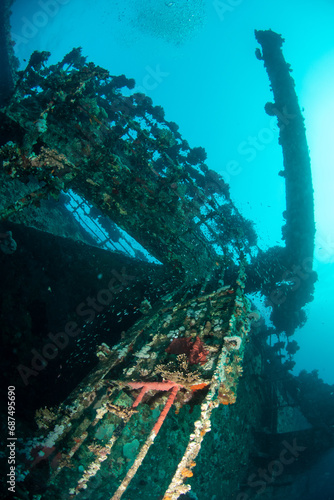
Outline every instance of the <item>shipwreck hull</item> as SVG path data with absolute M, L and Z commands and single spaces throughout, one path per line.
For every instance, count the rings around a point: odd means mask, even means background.
M 250 305 L 243 292 L 243 270 L 234 287 L 225 287 L 216 292 L 197 296 L 190 299 L 184 298 L 184 289 L 172 294 L 146 314 L 126 333 L 126 337 L 110 350 L 105 344 L 98 347 L 99 364 L 55 412 L 51 409 L 41 409 L 35 418 L 41 430 L 30 449 L 29 473 L 25 480 L 27 484 L 45 461 L 51 471 L 42 498 L 90 498 L 93 493 L 98 498 L 119 499 L 126 490 L 127 498 L 138 498 L 136 487 L 128 493 L 127 489 L 144 459 L 150 462 L 150 453 L 156 445 L 154 441 L 163 425 L 171 426 L 169 420 L 178 420 L 178 413 L 182 413 L 180 424 L 190 430 L 184 434 L 176 454 L 169 454 L 168 443 L 159 441 L 161 461 L 165 468 L 165 476 L 158 489 L 165 499 L 177 497 L 191 488 L 187 482 L 192 477 L 195 461 L 206 433 L 210 431 L 211 412 L 220 405 L 228 405 L 236 402 L 238 380 L 242 372 L 242 362 L 245 345 L 250 329 Z M 157 493 L 153 487 L 153 492 L 145 491 L 145 498 L 156 498 Z

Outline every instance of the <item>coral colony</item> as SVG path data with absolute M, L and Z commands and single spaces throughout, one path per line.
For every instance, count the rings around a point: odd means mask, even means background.
M 2 111 L 2 125 L 8 129 L 8 141 L 0 148 L 0 157 L 8 180 L 25 184 L 33 177 L 36 187 L 2 209 L 0 215 L 2 223 L 12 216 L 17 217 L 50 196 L 57 200 L 61 192 L 72 190 L 101 210 L 166 266 L 167 272 L 179 277 L 180 286 L 152 305 L 146 299 L 141 305 L 142 316 L 123 336 L 118 345 L 108 346 L 106 342 L 97 347 L 98 365 L 57 409 L 41 408 L 35 416 L 40 433 L 24 442 L 25 462 L 16 468 L 22 491 L 29 489 L 30 479 L 45 463 L 49 468 L 41 498 L 101 498 L 120 499 L 126 490 L 128 499 L 138 498 L 136 474 L 140 466 L 151 484 L 152 497 L 173 500 L 188 492 L 204 437 L 210 430 L 214 410 L 236 403 L 247 343 L 256 330 L 260 316 L 244 292 L 259 290 L 272 301 L 272 319 L 278 329 L 294 330 L 300 321 L 299 310 L 311 298 L 314 276 L 310 270 L 300 291 L 295 291 L 294 301 L 281 300 L 286 296 L 278 285 L 283 270 L 312 256 L 314 231 L 312 189 L 301 190 L 299 198 L 288 196 L 297 181 L 311 187 L 305 132 L 288 67 L 281 52 L 282 37 L 270 31 L 255 33 L 262 48 L 256 54 L 265 64 L 272 82 L 275 103 L 267 106 L 267 111 L 277 116 L 284 155 L 284 175 L 288 192 L 285 233 L 286 248 L 271 249 L 271 253 L 257 252 L 255 233 L 250 222 L 240 215 L 230 199 L 228 186 L 219 175 L 209 169 L 203 147 L 191 148 L 178 131 L 178 124 L 166 120 L 163 109 L 142 93 L 129 94 L 135 82 L 123 75 L 116 76 L 86 60 L 79 49 L 74 49 L 58 64 L 48 65 L 49 52 L 34 52 L 26 68 L 17 73 L 12 92 Z M 183 433 L 158 480 L 154 482 L 151 466 L 157 448 L 166 447 L 177 426 L 183 426 Z M 1 250 L 9 252 L 15 250 L 11 232 L 0 235 Z M 294 117 L 288 125 L 279 121 L 285 105 Z M 278 70 L 281 76 L 280 81 L 274 76 Z

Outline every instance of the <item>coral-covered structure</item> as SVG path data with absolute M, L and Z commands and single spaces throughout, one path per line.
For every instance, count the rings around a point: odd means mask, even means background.
M 33 459 L 30 465 L 32 469 L 43 459 L 52 463 L 53 469 L 44 498 L 55 498 L 65 491 L 69 499 L 78 495 L 83 498 L 95 491 L 98 495 L 106 497 L 113 491 L 111 498 L 115 500 L 121 498 L 150 449 L 161 428 L 168 413 L 174 403 L 178 412 L 194 398 L 200 409 L 188 422 L 194 429 L 190 436 L 185 435 L 183 439 L 183 457 L 170 478 L 166 477 L 160 488 L 166 490 L 164 498 L 175 498 L 189 490 L 188 480 L 205 435 L 210 430 L 211 412 L 221 404 L 233 404 L 236 399 L 238 380 L 242 372 L 242 359 L 250 328 L 250 304 L 243 292 L 245 275 L 242 267 L 239 283 L 235 288 L 225 287 L 219 291 L 184 300 L 178 291 L 157 305 L 127 332 L 125 339 L 111 348 L 106 358 L 100 360 L 96 369 L 88 376 L 59 408 L 56 416 L 48 409 L 39 412 L 37 416 L 41 431 L 39 439 L 34 442 L 30 453 Z M 138 443 L 134 456 L 128 461 L 123 461 L 124 451 L 129 436 Z M 185 337 L 187 349 L 174 349 L 178 338 L 183 346 Z M 114 430 L 108 441 L 100 438 L 108 429 Z M 101 475 L 106 479 L 102 484 L 92 479 Z M 117 462 L 119 471 L 116 476 L 112 469 Z M 86 464 L 83 471 L 73 464 Z
M 243 218 L 231 200 L 228 187 L 222 178 L 205 164 L 206 154 L 203 148 L 190 148 L 179 132 L 176 124 L 165 119 L 163 109 L 142 93 L 131 93 L 135 82 L 123 75 L 116 76 L 86 60 L 76 48 L 56 65 L 48 65 L 49 52 L 33 53 L 25 70 L 18 72 L 8 99 L 0 110 L 2 141 L 0 149 L 1 173 L 4 189 L 10 191 L 0 205 L 0 222 L 34 226 L 34 217 L 46 200 L 55 199 L 70 191 L 88 201 L 99 214 L 108 217 L 161 263 L 166 281 L 166 293 L 160 293 L 153 305 L 146 297 L 134 308 L 141 313 L 113 346 L 103 342 L 95 346 L 98 364 L 56 409 L 42 408 L 35 414 L 39 432 L 25 445 L 26 461 L 16 470 L 26 496 L 38 470 L 47 467 L 48 472 L 36 493 L 43 499 L 100 498 L 120 499 L 126 491 L 127 499 L 138 498 L 138 491 L 145 486 L 145 498 L 175 499 L 188 492 L 204 437 L 210 431 L 214 413 L 235 403 L 247 345 L 251 340 L 251 323 L 260 318 L 246 295 L 246 291 L 260 291 L 272 299 L 276 325 L 296 327 L 296 312 L 310 299 L 314 277 L 310 265 L 306 283 L 287 305 L 278 310 L 283 301 L 275 302 L 271 296 L 284 268 L 300 258 L 311 257 L 314 221 L 311 217 L 294 231 L 301 218 L 298 203 L 291 199 L 290 184 L 306 171 L 303 205 L 313 215 L 311 182 L 304 136 L 293 157 L 287 151 L 284 156 L 287 186 L 287 248 L 261 253 L 256 246 L 256 235 L 250 222 Z M 285 66 L 280 52 L 279 69 L 275 68 L 276 54 L 282 40 L 271 32 L 258 32 L 257 37 L 263 48 L 263 55 L 257 50 L 257 57 L 265 60 L 271 78 Z M 275 87 L 275 104 L 265 108 L 279 117 L 289 96 L 294 114 L 299 102 L 292 96 L 293 80 L 286 78 Z M 167 451 L 166 463 L 157 480 L 142 483 L 136 476 L 140 466 L 148 478 L 152 461 L 158 456 L 154 444 Z M 280 131 L 283 150 L 294 142 L 296 150 L 303 127 L 300 114 L 297 120 Z M 121 286 L 116 287 L 114 277 L 108 289 L 99 290 L 99 295 L 106 305 L 112 292 L 122 292 L 129 285 L 118 275 Z M 168 449 L 168 436 L 176 433 L 179 426 L 183 431 L 173 449 Z M 34 368 L 23 372 L 27 381 Z M 15 235 L 10 234 L 12 248 Z M 97 306 L 90 296 L 90 305 Z
M 227 185 L 218 174 L 213 178 L 204 163 L 205 156 L 200 148 L 190 150 L 173 123 L 166 121 L 159 107 L 143 94 L 121 95 L 121 87 L 133 88 L 133 80 L 111 76 L 107 71 L 86 62 L 79 49 L 75 49 L 56 66 L 47 66 L 48 53 L 33 53 L 26 69 L 21 72 L 12 97 L 3 114 L 3 126 L 13 130 L 12 140 L 2 147 L 1 155 L 5 173 L 13 179 L 26 183 L 32 174 L 38 183 L 34 190 L 1 210 L 0 217 L 2 221 L 28 206 L 40 203 L 40 199 L 58 195 L 62 191 L 72 190 L 101 210 L 159 260 L 186 274 L 188 280 L 192 280 L 196 268 L 196 279 L 211 274 L 213 258 L 223 269 L 228 261 L 233 262 L 235 251 L 248 253 L 257 240 L 252 230 L 246 237 L 241 228 L 247 224 L 230 199 Z

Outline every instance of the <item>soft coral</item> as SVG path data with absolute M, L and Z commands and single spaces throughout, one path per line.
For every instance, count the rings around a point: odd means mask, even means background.
M 173 340 L 169 346 L 165 351 L 171 354 L 186 354 L 187 357 L 190 364 L 204 364 L 207 360 L 207 356 L 208 352 L 205 347 L 198 335 L 193 343 L 192 338 L 188 337 L 181 337 Z

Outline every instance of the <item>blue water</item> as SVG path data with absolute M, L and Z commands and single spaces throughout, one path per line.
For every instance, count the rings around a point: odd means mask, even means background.
M 317 369 L 325 382 L 334 383 L 333 353 L 334 267 L 334 198 L 332 193 L 334 182 L 333 122 L 334 110 L 334 51 L 333 30 L 334 6 L 332 1 L 288 0 L 230 0 L 224 1 L 178 0 L 93 0 L 17 0 L 13 6 L 12 29 L 16 54 L 23 67 L 34 50 L 47 50 L 52 53 L 50 62 L 57 62 L 74 47 L 81 46 L 88 59 L 110 71 L 114 75 L 123 74 L 136 80 L 136 91 L 144 92 L 165 109 L 167 120 L 175 121 L 180 127 L 180 131 L 191 147 L 202 146 L 207 150 L 209 167 L 219 172 L 230 185 L 231 197 L 244 216 L 254 221 L 261 249 L 283 244 L 281 239 L 282 213 L 285 208 L 284 180 L 276 174 L 282 169 L 282 153 L 277 141 L 279 131 L 264 110 L 264 104 L 272 99 L 267 76 L 262 63 L 254 57 L 256 45 L 254 29 L 272 29 L 282 34 L 286 41 L 283 48 L 285 58 L 292 66 L 298 96 L 305 118 L 312 166 L 317 230 L 314 267 L 319 277 L 316 287 L 314 301 L 307 305 L 308 322 L 294 336 L 301 348 L 294 357 L 296 362 L 295 373 L 303 369 L 310 371 Z

